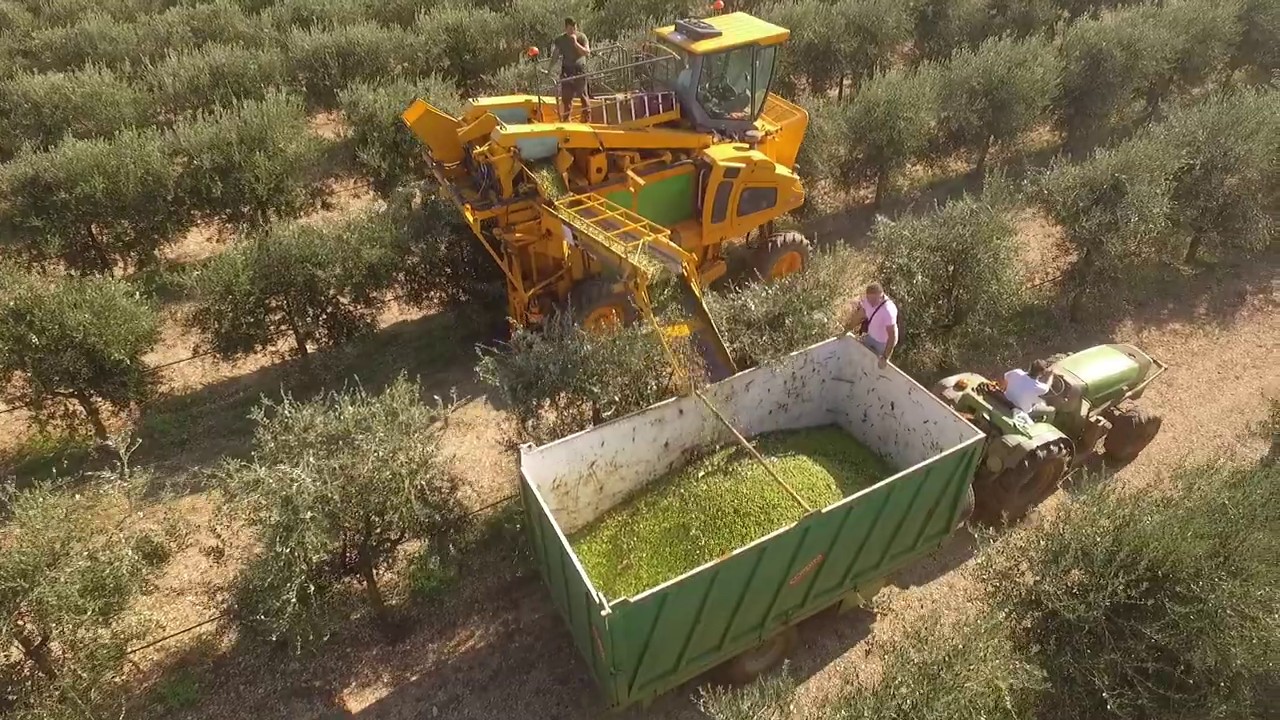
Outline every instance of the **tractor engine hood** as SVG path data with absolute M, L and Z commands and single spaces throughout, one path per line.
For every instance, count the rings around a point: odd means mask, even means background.
M 1068 356 L 1053 364 L 1053 372 L 1071 376 L 1085 388 L 1084 397 L 1090 404 L 1096 406 L 1123 395 L 1126 389 L 1133 388 L 1147 377 L 1154 365 L 1152 358 L 1134 346 L 1127 344 L 1110 344 L 1096 346 Z

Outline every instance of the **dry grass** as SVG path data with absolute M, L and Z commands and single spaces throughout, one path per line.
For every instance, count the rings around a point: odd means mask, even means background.
M 358 620 L 320 656 L 297 661 L 259 655 L 237 646 L 235 636 L 212 626 L 134 657 L 147 677 L 185 667 L 199 679 L 198 706 L 178 713 L 156 710 L 147 716 L 227 719 L 359 717 L 363 720 L 402 718 L 598 718 L 604 714 L 593 685 L 541 582 L 527 571 L 517 571 L 501 548 L 467 560 L 460 587 L 438 605 L 418 612 L 414 633 L 398 646 L 386 646 L 367 636 Z M 1170 365 L 1169 374 L 1149 390 L 1146 401 L 1166 418 L 1162 433 L 1140 459 L 1119 472 L 1119 482 L 1153 482 L 1183 458 L 1257 454 L 1264 443 L 1246 433 L 1266 404 L 1259 387 L 1280 362 L 1280 291 L 1271 261 L 1196 280 L 1194 307 L 1154 303 L 1104 335 L 1063 326 L 1056 340 L 1066 350 L 1106 339 L 1136 342 Z M 874 681 L 878 636 L 909 614 L 901 609 L 923 607 L 942 619 L 966 609 L 966 581 L 955 571 L 971 555 L 971 539 L 963 533 L 897 578 L 907 589 L 887 588 L 874 626 L 864 617 L 819 618 L 802 629 L 803 645 L 795 658 L 802 704 L 814 706 L 848 681 Z M 188 441 L 156 465 L 162 473 L 195 474 L 224 451 L 243 450 L 246 442 L 244 411 L 260 393 L 290 380 L 277 355 L 267 353 L 230 363 L 207 357 L 163 370 L 162 389 L 167 399 L 185 401 L 179 413 L 203 412 Z M 471 371 L 473 356 L 466 349 L 443 365 L 427 363 L 431 390 L 442 394 L 456 386 L 475 395 L 460 405 L 444 442 L 467 489 L 467 501 L 478 508 L 515 490 L 518 469 L 513 420 L 477 391 Z M 208 528 L 214 504 L 207 492 L 166 500 L 161 507 L 183 515 L 193 529 L 191 540 L 138 609 L 158 622 L 160 634 L 185 627 L 218 611 L 234 573 L 250 548 L 237 537 L 220 560 L 207 551 L 220 544 Z M 1060 231 L 1040 215 L 1028 211 L 1018 222 L 1033 283 L 1061 271 L 1049 249 Z M 197 340 L 181 326 L 182 303 L 168 307 L 161 342 L 146 360 L 161 364 L 191 354 Z M 308 218 L 320 223 L 368 206 L 377 200 L 357 179 L 334 180 L 332 203 Z M 167 260 L 185 264 L 207 258 L 224 246 L 218 231 L 206 228 L 193 231 L 165 255 Z M 864 240 L 871 215 L 860 209 L 812 222 L 822 239 Z M 411 344 L 424 331 L 417 310 L 391 305 L 381 319 L 387 343 Z M 633 712 L 623 717 L 694 718 L 687 687 L 657 701 L 651 713 Z M 11 447 L 30 431 L 27 414 L 0 414 L 0 445 Z M 362 375 L 384 373 L 383 345 L 349 363 Z M 329 138 L 343 133 L 340 117 L 329 114 L 314 119 L 315 131 Z M 1031 139 L 1032 148 L 1053 147 L 1058 139 L 1045 134 Z M 868 269 L 860 267 L 848 280 L 854 296 Z M 866 187 L 838 193 L 842 199 L 867 196 Z

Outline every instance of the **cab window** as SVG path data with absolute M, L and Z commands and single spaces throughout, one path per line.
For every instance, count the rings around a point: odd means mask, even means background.
M 708 116 L 714 119 L 750 120 L 757 116 L 764 103 L 772 77 L 775 55 L 775 47 L 748 46 L 704 57 L 698 83 L 697 100 Z
M 652 73 L 659 86 L 673 90 L 689 86 L 691 82 L 689 75 L 687 53 L 678 45 L 659 39 L 651 53 L 659 59 L 654 62 Z

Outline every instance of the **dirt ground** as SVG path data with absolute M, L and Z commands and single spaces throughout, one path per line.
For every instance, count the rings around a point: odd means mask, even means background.
M 512 556 L 521 538 L 509 538 L 466 559 L 458 587 L 437 604 L 414 611 L 408 637 L 391 646 L 370 635 L 359 617 L 317 655 L 290 659 L 246 647 L 218 622 L 135 655 L 136 671 L 154 680 L 145 718 L 415 720 L 419 718 L 581 720 L 605 716 L 595 687 L 536 573 Z M 1198 272 L 1171 303 L 1155 292 L 1122 314 L 1128 319 L 1086 332 L 1063 325 L 1053 347 L 1027 348 L 1027 357 L 1111 340 L 1137 343 L 1171 367 L 1148 392 L 1146 401 L 1166 419 L 1160 436 L 1135 463 L 1119 471 L 1116 482 L 1155 482 L 1185 458 L 1240 458 L 1263 452 L 1263 442 L 1248 431 L 1264 412 L 1264 390 L 1280 391 L 1280 265 L 1274 255 L 1258 263 L 1221 266 Z M 164 370 L 165 398 L 143 413 L 141 463 L 154 466 L 159 488 L 176 494 L 163 507 L 186 518 L 194 530 L 188 544 L 140 608 L 154 620 L 156 638 L 219 613 L 246 545 L 243 537 L 217 538 L 206 528 L 215 504 L 199 480 L 205 469 L 223 455 L 245 452 L 253 430 L 247 414 L 260 397 L 299 385 L 293 365 L 269 354 L 232 363 L 206 358 Z M 455 318 L 394 306 L 382 315 L 382 330 L 366 344 L 318 356 L 332 378 L 357 374 L 366 387 L 378 387 L 402 370 L 420 379 L 427 393 L 460 397 L 445 441 L 472 507 L 483 507 L 515 492 L 517 480 L 517 432 L 509 416 L 494 405 L 475 378 L 468 332 Z M 849 681 L 862 668 L 875 666 L 876 633 L 895 622 L 903 605 L 927 607 L 943 617 L 954 609 L 963 586 L 956 571 L 972 556 L 972 537 L 960 532 L 933 556 L 907 569 L 882 594 L 880 612 L 816 618 L 804 624 L 791 669 L 801 681 L 800 704 L 813 705 Z M 1033 282 L 1051 279 L 1057 270 L 1044 261 L 1057 229 L 1031 215 L 1018 219 Z M 196 339 L 179 322 L 185 306 L 180 302 L 167 306 L 163 340 L 148 362 L 171 362 L 191 354 Z M 622 718 L 697 718 L 692 683 Z M 865 213 L 822 219 L 817 232 L 861 246 L 873 218 Z M 345 179 L 335 185 L 335 204 L 315 214 L 321 222 L 372 204 L 367 188 Z M 218 232 L 202 229 L 171 250 L 174 263 L 197 262 L 226 246 Z M 26 413 L 0 414 L 0 436 L 12 442 L 26 433 Z
M 195 684 L 197 703 L 179 712 L 154 704 L 155 718 L 359 718 L 366 720 L 505 717 L 573 720 L 603 717 L 604 711 L 585 668 L 535 572 L 510 560 L 509 548 L 497 547 L 468 560 L 458 590 L 426 616 L 415 616 L 413 633 L 394 646 L 367 636 L 359 621 L 315 657 L 286 660 L 245 649 L 214 627 L 158 648 L 139 662 Z M 1264 414 L 1264 391 L 1280 378 L 1280 287 L 1273 262 L 1215 268 L 1191 280 L 1186 302 L 1169 303 L 1153 299 L 1126 312 L 1128 319 L 1107 330 L 1063 333 L 1059 341 L 1068 348 L 1111 339 L 1137 343 L 1171 366 L 1166 376 L 1147 392 L 1148 403 L 1166 419 L 1160 436 L 1135 463 L 1119 471 L 1116 482 L 1154 482 L 1186 458 L 1240 458 L 1263 452 L 1262 440 L 1251 436 L 1249 426 Z M 793 658 L 793 671 L 801 681 L 800 704 L 813 704 L 845 684 L 858 669 L 874 665 L 877 630 L 892 625 L 902 605 L 925 606 L 945 616 L 963 588 L 955 571 L 972 557 L 972 538 L 961 532 L 931 557 L 903 571 L 882 594 L 880 612 L 817 618 L 801 626 L 801 644 Z M 476 508 L 510 494 L 516 487 L 516 435 L 509 418 L 487 399 L 469 376 L 470 356 L 437 367 L 431 376 L 438 387 L 462 387 L 464 396 L 446 442 L 469 489 L 468 501 Z M 224 565 L 197 559 L 200 549 L 193 546 L 185 583 L 174 578 L 159 588 L 168 608 L 164 624 L 173 630 L 210 611 L 229 578 Z M 629 711 L 623 718 L 697 718 L 692 683 L 659 699 L 651 707 Z M 1042 244 L 1051 232 L 1028 220 L 1023 235 L 1032 246 Z M 198 516 L 203 502 L 198 494 L 182 501 Z

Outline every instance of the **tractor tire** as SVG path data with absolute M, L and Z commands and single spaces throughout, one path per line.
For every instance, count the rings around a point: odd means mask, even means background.
M 798 232 L 783 232 L 773 234 L 760 243 L 756 250 L 755 271 L 758 277 L 767 282 L 779 279 L 803 270 L 808 264 L 811 253 L 811 245 L 808 239 Z
M 958 513 L 955 521 L 953 525 L 953 531 L 958 531 L 967 524 L 974 515 L 976 504 L 975 492 L 972 483 L 966 487 L 964 501 Z
M 1016 465 L 997 474 L 985 474 L 974 481 L 975 505 L 973 516 L 974 523 L 990 526 L 1013 525 L 1022 520 L 1030 510 L 1050 496 L 1056 489 L 1069 468 L 1070 450 L 1059 444 L 1050 444 L 1032 450 Z
M 1104 455 L 1107 460 L 1118 463 L 1126 463 L 1134 461 L 1158 433 L 1164 419 L 1138 404 L 1128 404 L 1119 408 L 1109 419 L 1112 426 L 1104 440 Z
M 570 308 L 577 323 L 589 332 L 601 332 L 624 327 L 633 323 L 638 318 L 638 312 L 630 295 L 624 290 L 618 289 L 611 283 L 605 280 L 595 279 L 579 282 L 571 291 L 568 299 Z
M 779 666 L 790 654 L 797 642 L 798 632 L 794 626 L 789 626 L 779 631 L 759 645 L 740 654 L 721 665 L 716 673 L 723 682 L 732 685 L 743 685 L 751 682 L 763 674 Z

